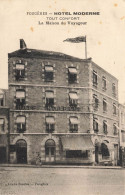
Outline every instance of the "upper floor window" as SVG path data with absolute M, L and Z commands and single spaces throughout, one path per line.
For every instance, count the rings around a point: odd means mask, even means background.
M 103 99 L 103 112 L 107 112 L 107 104 L 106 99 Z
M 116 115 L 116 104 L 114 102 L 113 107 L 113 114 Z
M 97 86 L 98 82 L 97 84 L 97 72 L 93 70 L 93 86 Z
M 24 64 L 16 64 L 16 75 L 15 73 L 16 80 L 19 80 L 25 77 L 25 69 Z
M 70 117 L 69 122 L 70 132 L 74 133 L 72 132 L 78 132 L 78 118 L 76 117 Z
M 102 77 L 102 89 L 105 90 L 106 90 L 106 78 L 104 77 Z
M 122 130 L 121 132 L 122 142 L 125 142 L 125 131 Z
M 3 118 L 0 118 L 0 131 L 4 131 L 5 122 Z
M 24 133 L 22 132 L 26 131 L 26 120 L 25 116 L 18 116 L 16 120 L 17 128 L 17 132 L 20 133 Z
M 98 96 L 94 94 L 93 97 L 94 105 L 94 109 L 97 110 L 98 109 L 99 101 L 97 97 Z
M 113 125 L 113 131 L 114 135 L 117 135 L 118 133 L 117 127 L 115 123 Z
M 103 123 L 103 131 L 106 135 L 108 133 L 107 128 L 107 121 L 104 120 Z
M 25 104 L 25 91 L 23 89 L 19 89 L 17 90 L 16 91 L 16 108 L 19 109 L 23 108 L 23 107 Z
M 47 82 L 51 81 L 49 82 L 53 81 L 53 66 L 49 65 L 45 65 L 45 70 L 44 68 L 45 73 L 44 71 L 45 75 L 45 81 L 49 81 Z
M 49 106 L 51 106 L 49 107 L 54 106 L 54 92 L 52 91 L 46 91 L 45 95 L 46 95 L 45 99 L 45 103 L 48 108 Z
M 114 97 L 116 97 L 116 87 L 114 83 L 112 85 L 112 92 Z
M 74 67 L 69 67 L 68 70 L 68 79 L 69 83 L 73 83 L 77 82 L 77 69 Z
M 97 118 L 94 118 L 93 121 L 93 129 L 96 134 L 99 130 L 98 129 L 98 122 Z
M 73 107 L 77 107 L 78 103 L 78 97 L 77 92 L 70 92 L 69 95 L 69 106 Z
M 3 106 L 4 104 L 4 95 L 2 94 L 0 94 L 0 106 Z
M 55 121 L 54 117 L 50 116 L 47 116 L 46 119 L 46 130 L 48 133 L 52 133 L 55 129 Z

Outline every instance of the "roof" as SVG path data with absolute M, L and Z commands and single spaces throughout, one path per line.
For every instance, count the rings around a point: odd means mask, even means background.
M 8 54 L 8 55 L 10 58 L 13 57 L 17 57 L 32 58 L 39 58 L 37 59 L 41 58 L 39 59 L 43 58 L 47 58 L 47 59 L 49 58 L 59 60 L 57 59 L 62 60 L 67 60 L 78 61 L 82 61 L 91 60 L 89 59 L 82 59 L 71 56 L 63 53 L 51 51 L 39 50 L 35 49 L 31 49 L 25 48 L 27 49 L 20 49 Z

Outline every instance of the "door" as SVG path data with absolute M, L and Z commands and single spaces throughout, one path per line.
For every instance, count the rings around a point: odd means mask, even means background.
M 6 147 L 0 147 L 0 163 L 6 163 Z
M 98 163 L 98 155 L 99 151 L 98 153 L 99 150 L 98 145 L 95 145 L 95 162 Z
M 117 165 L 118 159 L 118 145 L 116 145 L 118 144 L 114 145 L 114 157 L 115 165 Z
M 27 162 L 27 145 L 25 141 L 23 140 L 19 140 L 18 142 L 17 140 L 16 147 L 16 153 L 17 163 L 22 164 L 28 163 Z
M 45 150 L 46 162 L 54 162 L 55 160 L 55 143 L 52 139 L 48 139 L 50 140 L 47 140 L 45 146 Z

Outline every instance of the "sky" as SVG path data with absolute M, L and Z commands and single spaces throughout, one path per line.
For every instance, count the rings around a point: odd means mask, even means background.
M 0 0 L 0 28 L 1 26 L 0 35 L 0 88 L 8 88 L 8 54 L 14 51 L 19 49 L 19 39 L 24 39 L 26 43 L 28 48 L 55 51 L 61 52 L 67 54 L 81 58 L 85 59 L 85 47 L 84 43 L 79 43 L 75 44 L 66 42 L 62 42 L 67 38 L 73 38 L 79 36 L 87 36 L 87 56 L 92 58 L 93 61 L 97 64 L 116 77 L 119 81 L 119 103 L 125 103 L 125 89 L 124 85 L 125 81 L 125 23 L 125 0 L 107 0 L 103 1 L 97 0 L 21 0 Z M 87 22 L 87 25 L 68 25 L 66 22 L 66 25 L 45 25 L 46 21 L 53 22 L 60 22 L 59 17 L 79 17 L 79 20 L 73 20 L 73 22 Z M 77 16 L 71 15 L 67 15 L 55 16 L 53 12 L 70 12 L 71 14 L 74 12 L 100 12 L 100 15 L 81 15 Z M 47 12 L 47 15 L 27 15 L 27 12 Z M 44 25 L 38 25 L 39 21 L 44 23 Z M 51 17 L 51 20 L 47 20 L 46 16 L 47 17 Z M 54 20 L 55 17 L 58 17 L 58 20 Z

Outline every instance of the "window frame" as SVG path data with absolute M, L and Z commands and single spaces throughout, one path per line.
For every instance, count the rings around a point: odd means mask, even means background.
M 69 118 L 69 129 L 70 133 L 78 133 L 78 123 L 77 124 L 73 123 L 75 124 L 71 123 L 71 119 L 75 118 L 78 122 L 78 118 L 77 116 L 72 116 L 70 117 Z
M 16 92 L 17 93 L 18 91 L 22 92 L 20 91 L 24 92 L 24 97 L 22 98 L 20 98 L 16 96 L 16 109 L 21 109 L 25 106 L 26 102 L 26 93 L 24 89 L 17 89 Z
M 17 66 L 18 65 L 22 66 L 20 65 L 24 66 L 24 68 L 22 69 L 16 68 L 16 66 L 15 67 L 15 77 L 16 81 L 18 81 L 24 79 L 25 77 L 25 64 L 20 63 L 16 63 Z
M 93 70 L 93 86 L 96 87 L 97 87 L 98 83 L 98 78 L 97 71 Z
M 24 133 L 26 130 L 26 116 L 22 115 L 18 115 L 16 118 L 17 132 L 20 133 Z M 17 118 L 21 117 L 19 118 L 24 117 L 25 118 L 25 122 L 21 122 L 23 123 L 19 122 L 21 123 L 17 122 Z
M 78 73 L 71 74 L 69 70 L 71 68 L 72 68 L 76 69 L 77 72 L 77 69 L 76 67 L 68 67 L 68 83 L 71 84 L 77 83 L 78 75 L 77 77 Z
M 52 65 L 45 65 L 44 68 L 44 81 L 47 82 L 53 82 L 54 80 L 54 66 Z M 53 69 L 53 71 L 46 71 L 46 67 L 52 67 Z
M 106 78 L 104 75 L 102 78 L 102 88 L 105 92 L 107 88 L 106 89 L 107 85 Z
M 107 102 L 105 98 L 103 98 L 103 112 L 107 112 Z

